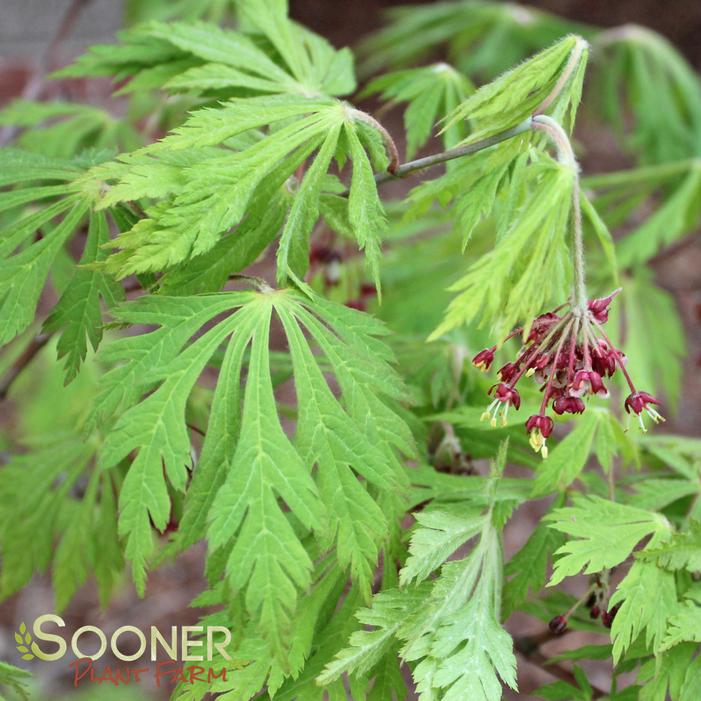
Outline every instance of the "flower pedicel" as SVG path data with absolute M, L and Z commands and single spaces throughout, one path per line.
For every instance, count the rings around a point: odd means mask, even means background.
M 609 396 L 603 380 L 613 376 L 619 367 L 631 391 L 624 403 L 625 411 L 637 415 L 641 430 L 646 431 L 642 416 L 644 411 L 655 423 L 665 420 L 655 408 L 659 403 L 652 395 L 637 390 L 625 366 L 625 356 L 610 340 L 602 326 L 608 319 L 609 306 L 620 289 L 605 297 L 589 300 L 585 309 L 574 307 L 561 313 L 569 304 L 542 315 L 534 320 L 525 342 L 514 361 L 506 364 L 498 371 L 501 381 L 490 388 L 489 393 L 495 397 L 481 418 L 496 426 L 500 413 L 502 425 L 506 425 L 509 406 L 519 409 L 521 400 L 516 386 L 523 376 L 532 376 L 540 384 L 543 395 L 539 413 L 529 417 L 525 423 L 532 448 L 546 459 L 548 452 L 546 441 L 553 429 L 553 419 L 545 414 L 549 403 L 556 414 L 581 414 L 587 409 L 582 397 L 589 395 Z M 479 352 L 471 362 L 483 371 L 488 371 L 494 359 L 496 345 Z M 505 341 L 522 333 L 522 328 L 513 331 Z

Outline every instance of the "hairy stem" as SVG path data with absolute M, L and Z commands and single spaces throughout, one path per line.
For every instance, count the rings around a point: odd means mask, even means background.
M 574 284 L 573 307 L 580 315 L 586 311 L 587 303 L 582 218 L 580 197 L 579 166 L 567 134 L 559 123 L 547 115 L 535 115 L 532 120 L 534 129 L 542 131 L 551 139 L 557 149 L 558 161 L 572 168 L 573 175 L 572 196 L 573 248 Z

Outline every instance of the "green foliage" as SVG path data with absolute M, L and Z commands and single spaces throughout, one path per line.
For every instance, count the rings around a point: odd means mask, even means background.
M 568 36 L 478 90 L 454 110 L 447 120 L 446 128 L 459 121 L 469 119 L 473 128 L 467 142 L 477 141 L 494 135 L 518 124 L 535 113 L 549 97 L 560 79 L 567 81 L 561 88 L 552 107 L 561 117 L 569 106 L 574 114 L 578 105 L 583 74 L 579 69 L 586 64 L 587 48 L 584 40 L 576 36 Z
M 601 87 L 603 114 L 622 136 L 625 132 L 625 124 L 628 111 L 634 113 L 633 131 L 625 139 L 631 150 L 641 154 L 645 161 L 659 163 L 701 154 L 701 82 L 686 61 L 664 37 L 653 31 L 637 25 L 627 25 L 618 29 L 602 32 L 595 40 L 595 50 L 600 51 L 606 68 L 598 77 Z
M 570 507 L 564 507 L 555 511 L 547 517 L 551 527 L 569 536 L 569 540 L 555 552 L 554 572 L 549 585 L 555 585 L 568 576 L 572 576 L 580 572 L 593 573 L 616 566 L 625 560 L 640 541 L 650 534 L 666 533 L 670 527 L 665 518 L 659 514 L 612 502 L 593 496 L 577 496 Z
M 589 101 L 599 118 L 607 122 L 623 147 L 650 163 L 662 163 L 699 154 L 701 126 L 701 91 L 698 77 L 681 54 L 661 35 L 648 28 L 630 24 L 606 30 L 589 25 L 573 22 L 521 4 L 483 0 L 459 0 L 408 7 L 394 8 L 388 12 L 389 24 L 363 43 L 364 71 L 371 74 L 379 69 L 404 67 L 446 48 L 450 62 L 471 78 L 477 76 L 491 79 L 536 51 L 571 32 L 591 42 L 594 59 Z
M 438 46 L 447 46 L 451 62 L 470 75 L 474 74 L 491 78 L 516 64 L 534 52 L 571 32 L 587 35 L 589 31 L 585 25 L 576 24 L 530 7 L 508 3 L 496 3 L 485 0 L 462 0 L 458 2 L 440 2 L 418 6 L 393 8 L 387 13 L 390 24 L 364 42 L 363 49 L 365 71 L 371 72 L 388 67 L 402 67 L 428 55 Z
M 524 545 L 507 563 L 505 569 L 505 577 L 508 578 L 504 586 L 503 596 L 504 614 L 505 618 L 518 609 L 528 597 L 530 592 L 536 594 L 541 591 L 546 582 L 546 575 L 548 563 L 552 561 L 553 553 L 563 544 L 563 538 L 561 534 L 544 523 L 539 523 L 533 531 Z
M 72 65 L 55 74 L 64 77 L 111 76 L 116 80 L 131 79 L 121 92 L 147 91 L 162 87 L 173 92 L 186 91 L 199 94 L 217 90 L 229 95 L 274 94 L 286 93 L 297 95 L 343 95 L 354 91 L 355 85 L 352 54 L 347 48 L 337 52 L 322 38 L 288 21 L 285 2 L 263 3 L 249 1 L 237 3 L 246 21 L 246 32 L 225 30 L 215 25 L 202 23 L 164 23 L 153 21 L 120 33 L 120 45 L 95 46 Z M 281 66 L 256 44 L 260 35 L 268 39 L 283 62 Z
M 383 100 L 394 102 L 407 102 L 408 105 L 404 113 L 404 123 L 407 136 L 407 158 L 412 158 L 416 153 L 429 139 L 435 124 L 458 107 L 474 89 L 469 80 L 462 74 L 446 63 L 437 63 L 430 66 L 389 73 L 374 79 L 362 93 L 369 95 L 380 93 Z M 443 142 L 447 149 L 456 145 L 464 136 L 463 130 L 457 125 L 443 133 Z
M 109 188 L 100 206 L 143 197 L 160 198 L 156 204 L 144 207 L 147 215 L 113 243 L 122 250 L 107 259 L 106 268 L 121 278 L 132 274 L 166 270 L 212 250 L 226 231 L 241 223 L 245 217 L 264 219 L 271 197 L 284 197 L 290 201 L 288 216 L 282 228 L 278 250 L 278 278 L 283 281 L 290 270 L 301 276 L 308 265 L 309 237 L 317 219 L 327 171 L 333 159 L 351 157 L 353 168 L 347 207 L 348 220 L 360 248 L 364 249 L 372 269 L 377 270 L 380 235 L 385 219 L 372 176 L 371 161 L 363 145 L 367 125 L 363 113 L 326 98 L 276 96 L 234 100 L 219 108 L 198 111 L 176 132 L 159 143 L 124 158 L 122 163 L 108 164 L 92 171 L 96 182 L 116 180 L 116 186 Z M 289 180 L 316 150 L 316 155 L 291 193 Z M 248 143 L 238 148 L 211 148 L 240 136 L 251 137 Z M 267 138 L 256 138 L 250 131 L 269 127 Z
M 500 625 L 501 555 L 500 526 L 491 500 L 487 512 L 471 509 L 463 502 L 448 505 L 436 502 L 417 516 L 417 526 L 412 537 L 409 559 L 400 573 L 401 589 L 385 591 L 374 597 L 372 607 L 357 614 L 360 622 L 374 629 L 355 632 L 350 639 L 350 645 L 329 664 L 318 679 L 324 685 L 345 673 L 364 675 L 370 673 L 396 638 L 401 642 L 400 656 L 414 664 L 413 675 L 419 692 L 424 698 L 498 700 L 502 693 L 500 679 L 511 688 L 516 688 L 515 661 L 510 637 Z M 460 544 L 475 536 L 479 537 L 472 551 L 464 559 L 447 561 Z M 488 491 L 492 493 L 501 470 L 496 469 Z M 440 568 L 440 575 L 431 582 L 425 581 L 433 570 Z
M 673 408 L 681 395 L 682 381 L 681 359 L 686 355 L 687 350 L 683 327 L 671 295 L 656 285 L 649 270 L 639 267 L 629 276 L 622 277 L 621 282 L 625 295 L 619 308 L 611 317 L 619 323 L 620 334 L 623 339 L 623 349 L 631 364 L 635 366 L 640 385 L 654 389 L 665 396 Z M 655 343 L 648 343 L 644 329 L 654 325 L 656 329 Z
M 630 28 L 597 31 L 520 5 L 472 0 L 397 9 L 392 24 L 365 44 L 365 75 L 380 70 L 357 97 L 353 55 L 289 19 L 286 0 L 149 0 L 127 5 L 127 28 L 114 45 L 93 47 L 57 77 L 107 76 L 119 86 L 121 118 L 101 107 L 76 103 L 16 101 L 0 112 L 0 127 L 14 142 L 0 153 L 0 395 L 0 599 L 27 588 L 35 574 L 51 576 L 57 610 L 64 610 L 86 583 L 95 583 L 104 608 L 129 565 L 138 595 L 159 596 L 149 585 L 148 571 L 204 543 L 206 588 L 191 604 L 204 609 L 200 624 L 225 626 L 232 634 L 230 662 L 217 652 L 211 666 L 228 668 L 228 677 L 178 686 L 176 701 L 201 701 L 212 696 L 241 701 L 403 701 L 496 701 L 517 687 L 517 659 L 545 636 L 524 637 L 513 622 L 566 616 L 571 629 L 599 635 L 591 644 L 569 646 L 549 662 L 567 664 L 573 676 L 535 691 L 540 698 L 696 701 L 701 693 L 701 499 L 701 441 L 671 433 L 636 434 L 604 397 L 586 397 L 586 414 L 556 421 L 546 452 L 534 452 L 538 436 L 526 431 L 552 401 L 533 365 L 509 416 L 495 429 L 481 420 L 495 370 L 524 354 L 535 317 L 569 306 L 583 332 L 593 317 L 585 302 L 620 285 L 607 328 L 621 342 L 636 389 L 654 392 L 673 408 L 683 393 L 684 329 L 672 295 L 650 265 L 696 230 L 701 216 L 698 148 L 701 131 L 699 81 L 673 49 L 651 32 Z M 636 162 L 627 171 L 581 176 L 569 139 L 582 93 L 590 43 L 595 60 L 584 98 Z M 450 151 L 399 164 L 396 144 L 381 121 L 400 102 L 408 158 L 437 142 Z M 21 699 L 26 673 L 2 663 L 0 685 Z M 610 632 L 582 605 L 592 593 L 612 621 Z M 468 360 L 484 347 L 493 373 L 481 376 Z M 610 688 L 603 688 L 593 666 L 614 662 Z M 554 390 L 569 386 L 575 361 L 556 372 Z M 385 103 L 373 116 L 356 105 L 370 95 Z M 586 152 L 590 135 L 576 132 L 570 141 Z M 411 190 L 386 181 L 411 175 Z M 398 198 L 384 203 L 384 183 Z
M 623 654 L 643 631 L 646 645 L 656 654 L 660 651 L 669 619 L 677 607 L 677 593 L 673 574 L 657 567 L 643 562 L 635 562 L 609 601 L 612 606 L 621 605 L 612 626 L 613 652 L 614 661 L 618 662 Z
M 29 698 L 25 685 L 31 677 L 30 673 L 24 670 L 5 662 L 0 662 L 0 689 L 5 693 L 8 688 L 18 698 L 25 700 Z M 7 698 L 14 698 L 14 696 L 10 696 Z
M 235 0 L 126 0 L 124 11 L 126 24 L 134 24 L 151 19 L 163 20 L 177 18 L 185 20 L 194 20 L 204 18 L 214 22 L 225 20 L 234 9 Z
M 96 351 L 102 338 L 102 315 L 99 301 L 103 300 L 107 307 L 112 307 L 123 298 L 123 289 L 110 277 L 106 275 L 98 268 L 81 267 L 97 264 L 108 256 L 103 247 L 109 242 L 108 221 L 103 211 L 89 214 L 89 223 L 85 247 L 77 270 L 65 288 L 58 302 L 45 322 L 45 329 L 49 332 L 61 331 L 57 348 L 59 358 L 66 357 L 66 378 L 68 382 L 75 377 L 87 354 L 87 341 Z
M 620 266 L 626 268 L 633 267 L 646 262 L 669 246 L 693 231 L 701 213 L 701 168 L 697 160 L 680 160 L 661 166 L 648 166 L 628 171 L 601 175 L 585 179 L 585 184 L 596 192 L 595 203 L 605 220 L 612 226 L 625 226 L 632 229 L 617 243 L 617 256 Z M 638 224 L 642 212 L 646 215 L 642 224 Z M 654 213 L 650 215 L 648 210 L 655 207 Z
M 64 102 L 43 103 L 17 99 L 0 111 L 0 125 L 24 129 L 15 144 L 22 149 L 53 158 L 70 158 L 89 148 L 100 149 L 118 148 L 127 150 L 139 147 L 142 142 L 137 132 L 129 123 L 116 118 L 106 111 L 93 106 Z
M 692 701 L 693 688 L 696 684 L 698 679 L 698 664 L 691 664 L 695 650 L 694 646 L 681 644 L 655 658 L 648 660 L 641 668 L 638 678 L 646 684 L 641 690 L 640 697 L 643 701 L 664 701 L 668 698 L 679 699 L 683 701 Z
M 567 230 L 570 213 L 574 181 L 571 169 L 549 161 L 541 160 L 530 165 L 537 193 L 531 193 L 517 217 L 507 224 L 508 228 L 500 237 L 495 246 L 471 265 L 466 274 L 449 288 L 459 294 L 449 304 L 444 320 L 430 337 L 435 338 L 478 317 L 492 322 L 496 327 L 496 334 L 505 335 L 520 322 L 527 324 L 542 310 L 564 295 L 570 281 L 568 261 L 569 253 Z
M 32 324 L 40 297 L 55 258 L 80 225 L 88 211 L 89 205 L 77 181 L 81 173 L 77 165 L 69 161 L 52 159 L 12 149 L 4 149 L 0 156 L 4 174 L 0 179 L 0 184 L 6 188 L 0 194 L 0 211 L 19 214 L 11 224 L 5 223 L 0 234 L 0 252 L 3 262 L 0 278 L 0 341 L 5 344 Z M 35 203 L 40 206 L 33 211 L 27 208 L 28 203 Z M 62 215 L 63 219 L 56 223 L 56 218 Z
M 591 454 L 595 453 L 602 467 L 607 471 L 612 468 L 612 458 L 616 452 L 622 430 L 621 426 L 609 411 L 590 406 L 588 412 L 562 441 L 553 449 L 548 458 L 537 471 L 533 487 L 533 496 L 542 496 L 554 490 L 565 490 L 579 476 Z M 615 433 L 619 434 L 618 441 Z
M 196 297 L 147 297 L 115 310 L 115 319 L 125 323 L 157 325 L 155 332 L 124 338 L 105 348 L 103 362 L 121 363 L 107 373 L 95 406 L 98 416 L 120 413 L 101 450 L 101 464 L 107 469 L 137 451 L 121 488 L 119 527 L 139 590 L 144 591 L 146 562 L 153 549 L 152 523 L 163 531 L 171 511 L 168 487 L 184 492 L 191 459 L 186 410 L 192 388 L 215 351 L 228 338 L 197 469 L 187 494 L 179 538 L 181 545 L 189 545 L 207 535 L 211 551 L 227 546 L 226 575 L 231 588 L 247 591 L 246 606 L 278 657 L 282 656 L 298 592 L 311 584 L 312 563 L 301 536 L 313 531 L 323 549 L 335 544 L 339 566 L 346 568 L 361 589 L 368 590 L 380 546 L 386 538 L 392 514 L 383 511 L 370 487 L 386 494 L 402 492 L 405 479 L 397 451 L 409 456 L 413 450 L 411 433 L 389 404 L 406 397 L 400 379 L 388 365 L 390 352 L 375 336 L 384 334 L 383 326 L 352 310 L 290 292 L 267 290 L 260 292 L 232 292 Z M 284 328 L 292 364 L 298 407 L 294 442 L 284 433 L 274 398 L 268 342 L 273 311 Z M 335 398 L 323 373 L 329 368 L 342 393 Z M 196 331 L 224 313 L 230 314 L 187 344 Z M 239 386 L 245 355 L 248 359 L 246 387 L 242 397 Z M 321 366 L 309 343 L 306 333 L 329 364 Z M 282 510 L 279 498 L 290 508 Z
M 701 526 L 697 521 L 692 521 L 689 530 L 681 533 L 675 534 L 666 542 L 657 548 L 648 548 L 640 555 L 646 560 L 652 560 L 665 569 L 674 570 L 685 569 L 692 572 L 701 570 Z
M 59 435 L 45 438 L 45 443 L 31 447 L 25 454 L 15 456 L 0 472 L 0 497 L 2 520 L 0 524 L 0 548 L 3 560 L 0 587 L 3 598 L 17 592 L 29 582 L 36 572 L 45 572 L 50 564 L 57 611 L 62 611 L 89 576 L 96 578 L 103 606 L 107 604 L 114 584 L 121 575 L 123 560 L 117 538 L 116 511 L 113 476 L 94 469 L 87 471 L 96 451 L 95 440 L 87 442 L 78 435 Z M 74 496 L 73 489 L 80 484 L 84 489 L 82 497 Z
M 683 642 L 701 642 L 701 638 L 699 625 L 701 622 L 701 608 L 698 601 L 685 601 L 669 619 L 668 624 L 667 634 L 663 642 L 662 649 L 668 649 Z

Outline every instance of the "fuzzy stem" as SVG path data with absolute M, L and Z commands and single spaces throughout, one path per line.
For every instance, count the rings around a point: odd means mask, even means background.
M 580 196 L 579 167 L 567 133 L 558 122 L 546 115 L 535 115 L 532 120 L 533 128 L 542 131 L 553 141 L 558 153 L 558 161 L 571 167 L 573 173 L 572 198 L 574 289 L 573 294 L 573 309 L 583 315 L 587 308 L 587 298 L 585 278 L 585 267 L 582 218 Z

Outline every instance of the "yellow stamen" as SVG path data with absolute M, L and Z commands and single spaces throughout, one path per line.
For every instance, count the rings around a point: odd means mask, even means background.
M 537 427 L 530 432 L 529 442 L 534 451 L 537 452 L 541 451 L 544 444 L 544 439 L 541 432 Z

